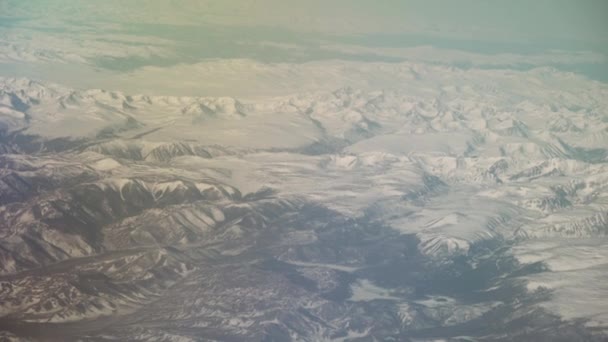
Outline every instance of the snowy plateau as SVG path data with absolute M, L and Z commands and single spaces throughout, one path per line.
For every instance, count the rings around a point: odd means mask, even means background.
M 370 71 L 392 80 L 326 90 L 247 98 L 151 96 L 92 89 L 76 89 L 20 78 L 0 78 L 0 340 L 169 341 L 602 341 L 608 340 L 608 85 L 547 67 L 524 71 L 446 67 L 408 63 L 369 64 Z M 348 85 L 347 71 L 328 68 L 322 73 Z M 281 68 L 276 77 L 289 78 L 288 68 Z

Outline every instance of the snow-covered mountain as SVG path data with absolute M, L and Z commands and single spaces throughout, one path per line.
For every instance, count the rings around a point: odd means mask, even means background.
M 103 90 L 76 90 L 24 79 L 0 79 L 0 327 L 6 338 L 168 341 L 215 340 L 281 341 L 412 340 L 604 340 L 608 326 L 608 262 L 604 251 L 608 233 L 608 86 L 553 69 L 535 69 L 529 72 L 473 71 L 437 67 L 426 69 L 391 88 L 374 90 L 350 88 L 255 99 L 131 95 Z

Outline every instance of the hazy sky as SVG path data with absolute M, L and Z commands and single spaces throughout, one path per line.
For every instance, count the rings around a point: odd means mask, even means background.
M 195 83 L 200 72 L 209 68 L 202 64 L 208 61 L 246 59 L 264 63 L 298 63 L 337 60 L 368 62 L 396 62 L 409 61 L 449 65 L 464 68 L 472 66 L 484 68 L 506 67 L 520 69 L 547 66 L 583 73 L 595 79 L 608 81 L 608 0 L 569 1 L 561 0 L 508 1 L 478 0 L 441 1 L 435 0 L 315 0 L 299 1 L 277 0 L 33 0 L 0 0 L 0 71 L 2 75 L 36 77 L 69 82 L 73 87 L 116 82 L 148 85 L 152 73 L 156 79 L 182 77 L 183 83 Z M 108 81 L 116 76 L 118 81 Z
M 279 0 L 111 0 L 99 1 L 77 0 L 1 0 L 0 5 L 0 16 L 37 17 L 42 20 L 54 18 L 108 21 L 193 25 L 207 23 L 223 26 L 258 26 L 277 27 L 302 32 L 321 32 L 330 34 L 363 33 L 430 33 L 443 36 L 454 36 L 467 39 L 512 40 L 517 41 L 539 39 L 559 40 L 569 39 L 599 44 L 608 42 L 607 25 L 608 2 L 601 0 L 537 0 L 533 1 L 515 0 L 504 1 L 492 0 L 461 0 L 457 1 L 421 0 L 313 0 L 301 1 Z

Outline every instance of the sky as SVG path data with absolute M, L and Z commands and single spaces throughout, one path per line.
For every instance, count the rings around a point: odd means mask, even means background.
M 28 1 L 2 0 L 0 5 L 1 17 L 36 17 L 40 19 L 59 19 L 115 22 L 128 21 L 141 23 L 178 24 L 189 25 L 210 24 L 219 26 L 254 27 L 262 26 L 280 28 L 300 32 L 321 32 L 329 34 L 370 33 L 423 33 L 467 39 L 521 41 L 544 40 L 570 40 L 596 44 L 608 42 L 606 37 L 608 2 L 600 0 L 538 0 L 534 1 L 462 0 L 455 1 L 423 0 L 334 0 L 330 1 L 316 0 L 301 1 L 283 0 L 112 0 L 100 1 L 76 0 L 32 0 Z
M 150 83 L 150 77 L 141 76 L 148 71 L 165 78 L 192 76 L 191 84 L 206 64 L 217 66 L 217 61 L 249 60 L 255 63 L 290 63 L 299 65 L 312 62 L 341 60 L 346 61 L 398 63 L 405 61 L 449 65 L 461 68 L 471 67 L 525 69 L 546 66 L 579 73 L 603 82 L 608 81 L 608 2 L 600 0 L 567 1 L 563 0 L 508 1 L 482 0 L 441 1 L 435 0 L 334 0 L 330 1 L 242 0 L 110 0 L 100 1 L 78 0 L 0 0 L 0 75 L 37 77 L 78 87 L 90 87 L 96 84 L 117 88 L 129 86 L 129 91 Z M 159 92 L 171 92 L 168 88 L 159 88 Z

